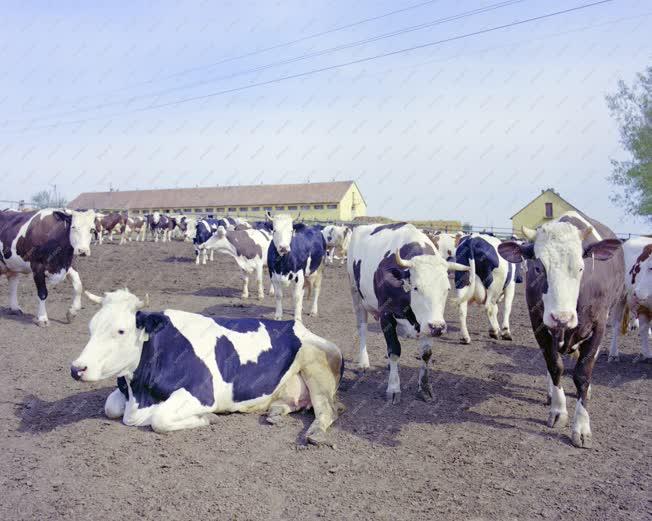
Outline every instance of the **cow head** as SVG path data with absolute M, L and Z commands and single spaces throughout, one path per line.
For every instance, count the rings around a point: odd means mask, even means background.
M 75 380 L 96 381 L 107 378 L 123 376 L 133 372 L 138 365 L 145 336 L 143 331 L 136 328 L 136 311 L 146 305 L 148 298 L 143 302 L 126 289 L 107 293 L 101 297 L 85 292 L 90 300 L 101 305 L 100 310 L 94 315 L 89 324 L 90 334 L 90 339 L 80 355 L 71 365 L 71 375 Z
M 268 211 L 266 217 L 273 222 L 273 241 L 279 255 L 283 256 L 291 252 L 291 241 L 294 233 L 293 224 L 293 217 L 289 214 L 279 214 L 272 216 Z
M 68 209 L 54 211 L 58 216 L 70 222 L 70 232 L 69 239 L 75 255 L 86 256 L 90 256 L 90 247 L 93 231 L 96 226 L 95 222 L 96 218 L 95 212 L 92 210 L 77 211 Z
M 528 267 L 528 286 L 532 276 L 542 283 L 543 323 L 552 331 L 575 328 L 578 324 L 577 305 L 586 258 L 602 261 L 609 259 L 622 244 L 616 239 L 608 239 L 593 243 L 584 248 L 582 242 L 594 232 L 591 227 L 581 231 L 572 224 L 563 222 L 546 223 L 535 231 L 524 228 L 523 233 L 531 242 L 523 244 L 511 241 L 500 244 L 498 250 L 501 256 L 511 263 L 518 263 L 526 259 L 530 261 Z
M 395 251 L 395 261 L 400 268 L 409 270 L 409 277 L 400 281 L 405 292 L 410 294 L 410 307 L 419 326 L 420 331 L 431 336 L 441 336 L 446 330 L 446 323 L 444 319 L 444 310 L 450 285 L 448 278 L 448 270 L 468 271 L 470 267 L 452 262 L 447 262 L 439 255 L 418 255 L 408 260 L 401 258 L 400 249 Z
M 652 242 L 643 247 L 642 251 L 635 260 L 627 275 L 630 279 L 635 305 L 648 309 L 652 309 Z M 638 308 L 634 308 L 635 313 Z
M 197 221 L 193 219 L 188 219 L 185 221 L 184 238 L 192 241 L 195 238 L 197 229 Z

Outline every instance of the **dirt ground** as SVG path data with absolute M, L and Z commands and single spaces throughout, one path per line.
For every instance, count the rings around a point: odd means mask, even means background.
M 553 430 L 546 426 L 545 367 L 530 328 L 522 288 L 518 289 L 512 316 L 513 342 L 490 340 L 485 316 L 477 306 L 470 310 L 471 346 L 458 344 L 458 322 L 452 306 L 447 306 L 448 335 L 435 341 L 431 378 L 436 397 L 432 404 L 414 399 L 418 366 L 416 341 L 405 341 L 401 363 L 403 403 L 392 406 L 384 401 L 386 377 L 384 340 L 376 324 L 370 324 L 369 348 L 372 370 L 360 380 L 347 368 L 340 397 L 348 409 L 330 431 L 335 448 L 303 448 L 298 442 L 312 419 L 311 412 L 291 415 L 282 426 L 269 426 L 257 415 L 224 415 L 211 427 L 161 435 L 104 418 L 101 407 L 115 382 L 85 383 L 72 380 L 68 367 L 88 340 L 88 322 L 96 308 L 88 300 L 74 324 L 64 323 L 73 290 L 67 281 L 51 289 L 48 305 L 51 327 L 39 328 L 30 322 L 37 305 L 33 282 L 26 277 L 21 281 L 20 302 L 27 315 L 15 317 L 0 309 L 0 520 L 26 519 L 315 519 L 531 519 L 614 520 L 651 519 L 650 404 L 652 365 L 631 363 L 639 350 L 638 338 L 631 334 L 622 340 L 622 362 L 610 365 L 601 357 L 594 373 L 593 398 L 590 408 L 594 440 L 592 450 L 575 449 L 569 442 L 570 429 Z M 191 244 L 177 242 L 95 246 L 91 257 L 76 260 L 85 288 L 98 293 L 126 286 L 139 295 L 149 292 L 152 309 L 174 308 L 217 315 L 273 317 L 273 300 L 241 300 L 239 273 L 232 259 L 220 256 L 204 267 L 193 264 Z M 327 266 L 320 304 L 320 317 L 303 319 L 311 330 L 339 344 L 352 368 L 357 342 L 345 266 Z M 563 377 L 571 416 L 575 407 L 574 386 L 568 373 Z M 7 284 L 0 281 L 0 299 L 7 299 Z M 286 298 L 286 316 L 293 308 Z

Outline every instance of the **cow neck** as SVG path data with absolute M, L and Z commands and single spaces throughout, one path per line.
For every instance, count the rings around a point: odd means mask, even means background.
M 127 371 L 120 376 L 124 377 L 129 383 L 133 380 L 133 376 L 137 368 L 140 364 L 144 343 L 149 340 L 149 336 L 144 330 L 140 330 L 135 344 L 138 349 L 139 353 L 138 359 L 133 367 L 127 368 Z

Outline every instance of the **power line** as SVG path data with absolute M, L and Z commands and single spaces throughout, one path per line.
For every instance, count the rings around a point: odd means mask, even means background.
M 210 98 L 241 91 L 282 82 L 287 80 L 294 79 L 379 59 L 397 55 L 420 49 L 431 47 L 471 37 L 489 33 L 569 13 L 612 2 L 613 0 L 601 0 L 595 2 L 526 19 L 439 40 L 392 51 L 333 65 L 284 76 L 273 79 L 211 93 L 181 99 L 102 116 L 77 120 L 72 120 L 45 125 L 39 127 L 29 128 L 22 130 L 36 130 L 59 127 L 57 126 L 82 124 L 90 121 L 110 119 L 114 117 L 149 111 L 153 110 Z
M 165 89 L 160 91 L 133 96 L 128 99 L 102 103 L 95 105 L 63 112 L 31 118 L 31 122 L 47 119 L 76 115 L 122 105 L 128 105 L 138 100 L 158 97 L 168 94 L 230 79 L 240 76 L 263 71 L 268 69 L 334 53 L 343 50 L 364 45 L 369 43 L 419 30 L 484 13 L 523 2 L 528 0 L 508 0 L 499 3 L 442 18 L 375 36 L 290 58 L 225 75 Z M 5 121 L 10 124 L 15 122 Z
M 278 49 L 337 32 L 348 29 L 367 23 L 412 10 L 441 1 L 441 0 L 429 0 L 382 14 L 335 27 L 331 29 L 325 30 L 292 40 L 270 46 L 265 48 L 247 52 L 236 56 L 228 57 L 212 63 L 184 69 L 171 74 L 150 79 L 130 84 L 104 92 L 104 95 L 121 92 L 130 88 L 162 81 L 205 69 L 210 69 L 222 64 L 262 54 L 269 51 Z M 74 104 L 85 98 L 81 98 L 77 100 L 64 101 L 63 104 Z M 48 108 L 42 108 L 40 109 L 31 109 L 28 111 L 51 110 Z

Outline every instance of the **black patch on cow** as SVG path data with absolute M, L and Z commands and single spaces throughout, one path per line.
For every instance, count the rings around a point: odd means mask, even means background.
M 118 378 L 117 379 L 117 386 L 123 395 L 128 401 L 129 398 L 128 389 L 128 385 L 125 377 L 120 377 Z
M 4 211 L 0 213 L 0 242 L 2 242 L 2 255 L 4 259 L 8 259 L 12 256 L 11 247 L 12 243 L 16 237 L 21 227 L 34 216 L 37 212 L 24 212 Z
M 308 260 L 310 258 L 309 273 L 314 273 L 321 265 L 326 254 L 326 245 L 325 240 L 321 232 L 315 228 L 299 223 L 294 226 L 295 231 L 292 237 L 290 247 L 291 251 L 287 254 L 283 256 L 279 254 L 273 241 L 270 244 L 267 255 L 268 267 L 270 275 L 274 273 L 285 275 L 302 271 L 306 271 Z
M 495 247 L 481 237 L 466 237 L 461 240 L 456 251 L 456 262 L 469 267 L 471 258 L 475 260 L 476 274 L 480 279 L 485 288 L 489 288 L 493 282 L 493 270 L 497 268 L 499 264 L 498 254 Z M 455 271 L 455 285 L 456 289 L 461 289 L 470 284 L 470 275 L 466 272 Z
M 134 373 L 131 385 L 133 395 L 140 407 L 147 407 L 166 400 L 174 391 L 183 388 L 196 398 L 203 406 L 211 406 L 214 402 L 213 382 L 211 373 L 206 365 L 195 353 L 189 341 L 173 325 L 168 316 L 158 312 L 139 312 L 135 315 L 137 327 L 143 329 L 149 334 L 149 338 L 143 345 L 140 361 Z
M 514 264 L 515 270 L 514 276 L 515 280 L 515 283 L 519 284 L 523 282 L 524 278 L 523 271 L 523 262 L 518 263 Z
M 279 321 L 248 319 L 240 319 L 236 321 L 227 319 L 214 319 L 222 326 L 235 331 L 257 331 L 261 325 L 267 330 L 271 340 L 271 349 L 260 353 L 256 363 L 250 361 L 242 364 L 233 344 L 227 336 L 223 336 L 217 339 L 215 350 L 216 361 L 223 381 L 233 384 L 233 401 L 241 402 L 272 394 L 294 361 L 301 346 L 301 340 L 294 334 L 293 321 Z
M 369 235 L 373 235 L 387 229 L 391 230 L 395 230 L 400 228 L 406 225 L 408 223 L 404 222 L 397 222 L 399 223 L 394 223 L 381 225 L 377 226 Z
M 362 260 L 360 259 L 358 260 L 353 262 L 353 271 L 355 284 L 358 292 L 361 297 L 364 298 L 361 292 L 360 287 L 361 268 L 361 264 Z

